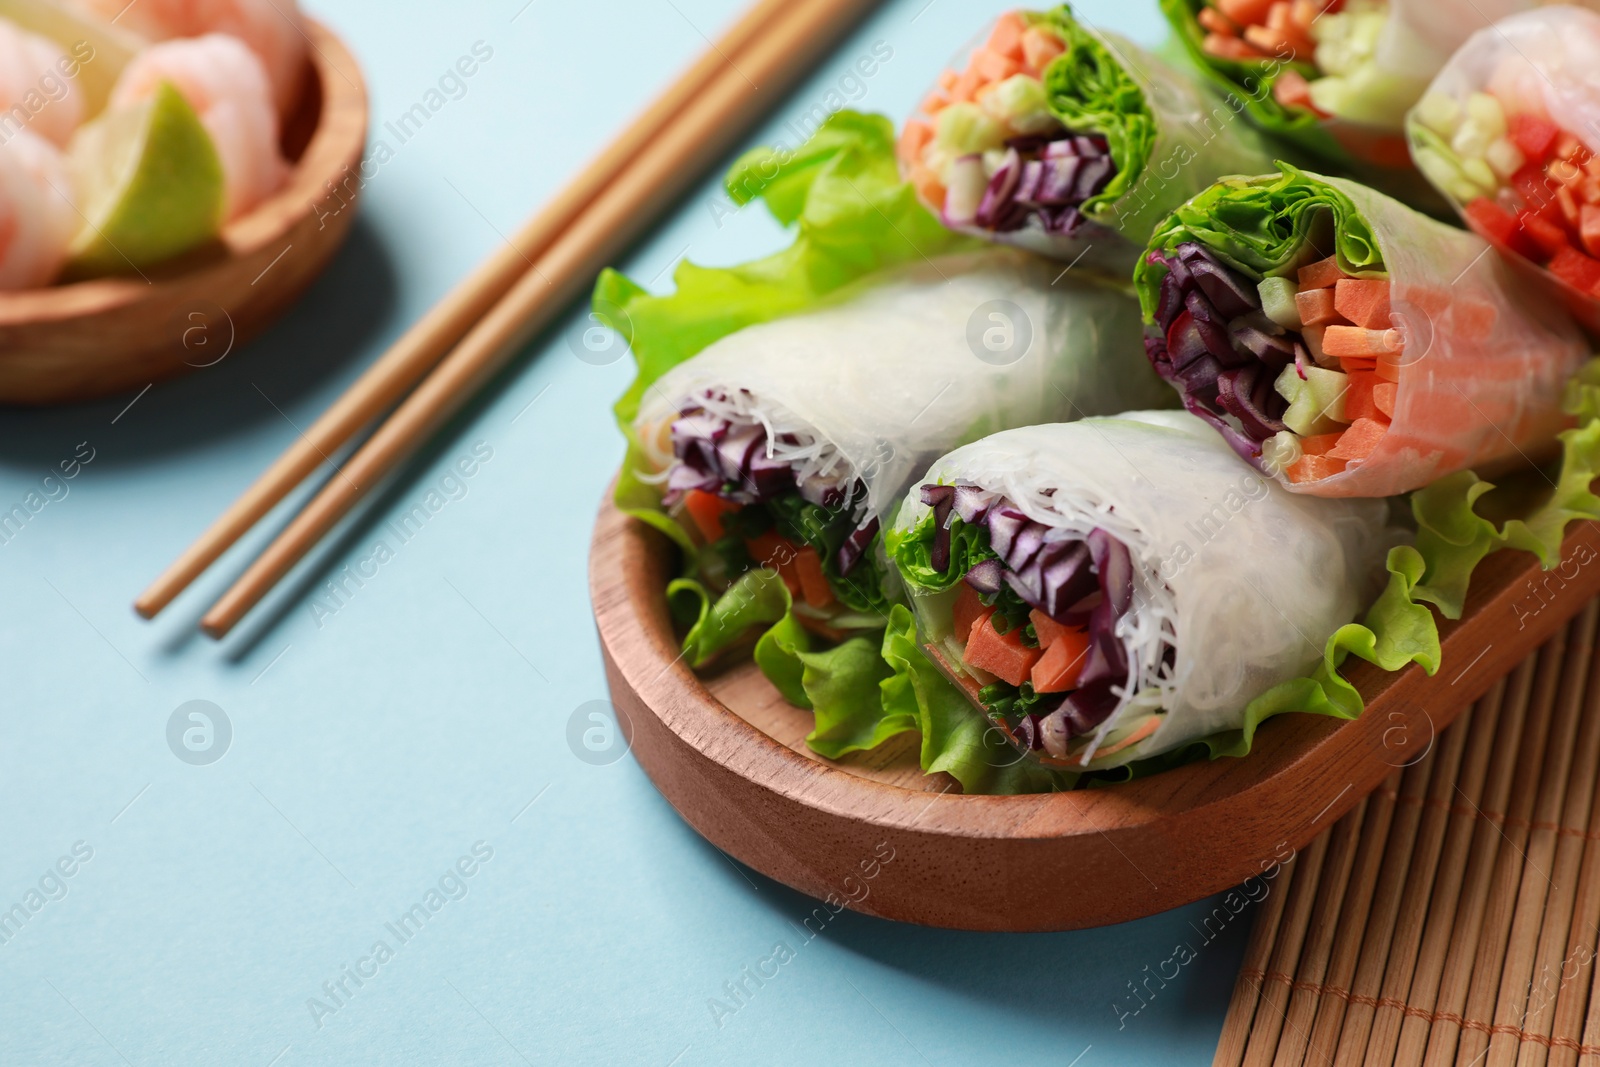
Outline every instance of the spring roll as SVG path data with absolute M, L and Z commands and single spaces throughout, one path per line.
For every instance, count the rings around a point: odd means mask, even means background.
M 1396 541 L 1383 501 L 1322 499 L 1292 495 L 1236 458 L 1202 420 L 1181 412 L 1141 412 L 1006 431 L 958 449 L 937 462 L 909 493 L 884 542 L 908 589 L 927 653 L 1019 747 L 1079 770 L 1098 770 L 1173 751 L 1199 739 L 1241 727 L 1250 701 L 1274 686 L 1300 676 L 1319 659 L 1329 638 L 1378 592 L 1385 553 Z
M 1160 0 L 1164 12 L 1194 60 L 1262 129 L 1314 158 L 1426 210 L 1436 211 L 1443 206 L 1412 166 L 1404 134 L 1405 115 L 1450 56 L 1475 31 L 1507 15 L 1536 6 L 1536 0 Z
M 1473 230 L 1538 275 L 1591 331 L 1600 332 L 1600 155 L 1600 80 L 1600 13 L 1573 7 L 1554 7 L 1512 16 L 1474 35 L 1442 70 L 1407 121 L 1416 164 Z
M 1069 277 L 1052 286 L 1060 266 L 1022 253 L 995 249 L 942 258 L 867 279 L 818 310 L 749 327 L 720 340 L 665 374 L 648 390 L 634 424 L 647 469 L 637 473 L 663 489 L 662 505 L 698 538 L 702 576 L 712 587 L 724 587 L 754 566 L 775 568 L 790 588 L 800 622 L 830 637 L 883 625 L 887 606 L 874 545 L 884 511 L 927 464 L 950 448 L 1004 428 L 1122 410 L 1170 396 L 1138 354 L 1138 304 L 1122 291 Z
M 1325 496 L 1388 496 L 1411 491 L 1460 470 L 1495 471 L 1553 450 L 1555 435 L 1569 422 L 1561 407 L 1564 386 L 1590 353 L 1576 327 L 1554 300 L 1514 273 L 1482 239 L 1418 214 L 1367 187 L 1282 166 L 1278 175 L 1221 182 L 1179 209 L 1157 232 L 1135 278 L 1146 321 L 1146 351 L 1155 369 L 1179 391 L 1187 408 L 1210 423 L 1243 457 L 1296 492 Z
M 1120 36 L 1083 25 L 1065 5 L 1047 12 L 1015 11 L 1002 16 L 962 71 L 946 71 L 904 127 L 897 147 L 902 168 L 923 203 L 957 231 L 1127 275 L 1155 224 L 1179 204 L 1221 176 L 1269 170 L 1273 159 L 1256 133 L 1195 77 L 1180 72 Z

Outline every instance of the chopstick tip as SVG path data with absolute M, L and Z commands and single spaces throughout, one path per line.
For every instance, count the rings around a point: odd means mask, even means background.
M 231 629 L 234 624 L 234 620 L 213 611 L 202 618 L 199 625 L 201 630 L 208 636 L 216 640 L 222 639 Z

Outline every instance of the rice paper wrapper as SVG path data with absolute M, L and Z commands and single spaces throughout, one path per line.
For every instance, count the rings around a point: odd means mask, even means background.
M 1448 217 L 1449 205 L 1413 167 L 1404 135 L 1404 116 L 1453 53 L 1475 32 L 1504 17 L 1540 6 L 1537 0 L 1388 0 L 1385 19 L 1368 63 L 1337 76 L 1351 82 L 1350 105 L 1339 115 L 1325 115 L 1307 107 L 1283 105 L 1273 91 L 1285 71 L 1302 72 L 1315 80 L 1315 57 L 1286 44 L 1274 56 L 1248 62 L 1219 58 L 1204 50 L 1205 29 L 1195 19 L 1205 0 L 1160 0 L 1161 6 L 1194 62 L 1232 96 L 1242 99 L 1250 119 L 1284 142 L 1438 217 Z
M 1486 474 L 1553 452 L 1556 434 L 1571 424 L 1561 407 L 1564 388 L 1592 352 L 1573 322 L 1556 302 L 1513 269 L 1479 237 L 1436 222 L 1375 191 L 1344 179 L 1324 178 L 1347 195 L 1370 226 L 1390 279 L 1394 324 L 1405 336 L 1405 350 L 1398 365 L 1399 386 L 1390 429 L 1368 459 L 1328 478 L 1290 488 L 1323 496 L 1392 496 L 1418 489 L 1448 474 L 1472 467 Z
M 1354 266 L 1350 257 L 1380 258 L 1391 284 L 1392 326 L 1402 333 L 1404 352 L 1384 369 L 1399 381 L 1391 426 L 1369 456 L 1322 480 L 1290 484 L 1284 471 L 1274 473 L 1293 492 L 1334 497 L 1386 497 L 1416 490 L 1444 476 L 1470 468 L 1487 475 L 1554 453 L 1556 434 L 1571 423 L 1561 408 L 1564 386 L 1592 352 L 1572 320 L 1551 296 L 1511 267 L 1480 237 L 1426 217 L 1392 198 L 1352 181 L 1284 169 L 1284 174 L 1225 188 L 1197 232 L 1195 222 L 1178 223 L 1237 265 L 1242 260 L 1204 238 L 1283 243 L 1283 256 L 1294 257 L 1266 273 L 1294 274 L 1295 267 L 1337 253 L 1347 274 L 1379 277 L 1383 272 Z M 1229 199 L 1242 199 L 1256 184 L 1293 178 L 1326 185 L 1346 197 L 1377 248 L 1368 248 L 1358 225 L 1334 234 L 1334 248 L 1295 249 L 1288 236 L 1230 229 L 1240 214 L 1226 210 Z M 1165 230 L 1157 242 L 1170 242 L 1172 230 Z
M 1390 0 L 1390 17 L 1379 40 L 1375 58 L 1380 69 L 1397 77 L 1413 79 L 1423 86 L 1452 59 L 1453 55 L 1474 35 L 1494 31 L 1491 26 L 1509 17 L 1545 6 L 1536 0 Z
M 1600 12 L 1571 6 L 1554 6 L 1513 15 L 1473 34 L 1444 66 L 1427 91 L 1445 95 L 1464 105 L 1473 92 L 1486 92 L 1498 99 L 1508 114 L 1532 114 L 1546 119 L 1579 139 L 1593 152 L 1600 153 Z M 1600 299 L 1572 286 L 1508 249 L 1507 255 L 1542 285 L 1559 293 L 1564 303 L 1591 331 L 1600 332 Z M 1440 191 L 1458 210 L 1465 207 L 1441 187 Z M 1428 136 L 1412 125 L 1414 144 Z M 1544 195 L 1554 197 L 1554 188 Z
M 1091 29 L 1139 88 L 1152 111 L 1154 134 L 1146 159 L 1138 160 L 1139 172 L 1123 195 L 1101 205 L 1090 205 L 1085 214 L 1091 223 L 1132 247 L 1127 262 L 1131 264 L 1157 223 L 1173 208 L 1223 176 L 1259 173 L 1271 167 L 1274 153 L 1230 104 L 1197 81 L 1115 33 Z M 1071 247 L 1053 250 L 1058 256 L 1077 255 Z
M 1129 129 L 1126 148 L 1119 152 L 1112 137 L 1114 162 L 1132 178 L 1118 195 L 1094 197 L 1082 207 L 1086 225 L 1072 236 L 1048 233 L 1036 215 L 1020 230 L 1005 232 L 952 224 L 942 205 L 919 196 L 926 207 L 953 229 L 978 238 L 1016 247 L 1121 277 L 1131 269 L 1155 225 L 1176 206 L 1223 176 L 1256 173 L 1271 169 L 1274 153 L 1257 131 L 1242 118 L 1242 103 L 1227 101 L 1192 74 L 1178 69 L 1119 34 L 1091 27 L 1059 9 L 1050 16 L 1075 23 L 1107 61 L 1119 68 L 1137 89 L 1150 115 L 1150 130 Z M 1052 115 L 1075 134 L 1107 133 L 1110 125 L 1129 122 L 1108 99 L 1087 100 L 1072 87 L 1079 79 L 1056 68 L 1075 62 L 1071 49 L 1047 65 L 1042 77 Z
M 1156 733 L 1117 755 L 1118 763 L 1165 753 L 1209 735 L 1241 727 L 1249 701 L 1274 686 L 1305 674 L 1320 659 L 1329 636 L 1361 611 L 1381 589 L 1385 553 L 1399 540 L 1383 501 L 1318 499 L 1290 494 L 1246 464 L 1201 420 L 1185 413 L 1158 411 L 1009 430 L 958 449 L 934 463 L 917 486 L 931 481 L 974 484 L 1002 494 L 1034 521 L 1082 535 L 1099 527 L 1124 542 L 1135 562 L 1135 601 L 1117 629 L 1129 653 L 1130 681 L 1142 681 L 1140 697 L 1122 703 L 1096 732 L 1103 739 L 1134 708 L 1157 704 L 1168 712 Z M 894 520 L 896 531 L 911 531 L 928 511 L 914 486 Z M 1170 668 L 1159 662 L 1168 641 L 1176 651 Z
M 749 327 L 722 339 L 667 373 L 648 389 L 635 424 L 648 455 L 662 469 L 670 461 L 663 432 L 681 409 L 704 402 L 708 391 L 728 398 L 717 410 L 765 422 L 771 439 L 792 431 L 834 451 L 867 484 L 867 509 L 880 517 L 929 462 L 958 445 L 1006 428 L 1170 403 L 1173 398 L 1142 357 L 1138 303 L 1124 291 L 1063 276 L 1059 265 L 1014 251 L 987 250 L 932 260 L 852 288 L 821 310 Z

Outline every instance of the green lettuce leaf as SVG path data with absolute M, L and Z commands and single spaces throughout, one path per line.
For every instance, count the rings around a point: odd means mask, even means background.
M 912 614 L 902 605 L 893 606 L 881 644 L 860 636 L 818 653 L 810 650 L 811 636 L 787 613 L 760 637 L 754 658 L 791 704 L 813 710 L 816 722 L 806 744 L 825 758 L 838 759 L 855 752 L 871 750 L 891 738 L 915 729 L 921 734 L 920 763 L 925 773 L 944 772 L 957 779 L 966 794 L 1011 794 L 1069 789 L 1079 776 L 1048 770 L 1015 750 L 921 651 Z
M 1040 77 L 1049 111 L 1071 131 L 1104 135 L 1117 171 L 1103 190 L 1080 207 L 1088 220 L 1112 229 L 1137 246 L 1143 245 L 1152 229 L 1169 211 L 1223 176 L 1269 171 L 1275 156 L 1262 137 L 1184 64 L 1174 65 L 1120 36 L 1081 24 L 1067 4 L 1052 10 L 1027 16 L 1062 40 L 1066 50 L 1048 64 Z
M 1415 589 L 1426 565 L 1422 555 L 1409 545 L 1392 548 L 1387 561 L 1389 583 L 1361 622 L 1345 624 L 1329 638 L 1320 665 L 1308 676 L 1284 682 L 1258 697 L 1247 706 L 1242 727 L 1204 739 L 1211 757 L 1247 755 L 1259 723 L 1276 714 L 1293 711 L 1347 718 L 1359 717 L 1364 706 L 1358 691 L 1337 672 L 1351 654 L 1391 672 L 1416 662 L 1430 675 L 1438 670 L 1442 654 L 1437 627 L 1429 609 L 1415 600 Z
M 1558 564 L 1565 527 L 1574 519 L 1600 519 L 1600 499 L 1591 489 L 1600 471 L 1600 359 L 1591 359 L 1568 385 L 1563 408 L 1579 425 L 1560 434 L 1563 461 L 1547 500 L 1529 514 L 1498 523 L 1480 514 L 1476 507 L 1496 486 L 1468 471 L 1443 479 L 1411 495 L 1413 511 L 1419 526 L 1418 545 L 1428 564 L 1415 596 L 1436 605 L 1446 618 L 1460 619 L 1472 571 L 1484 557 L 1505 547 L 1533 552 L 1546 571 Z
M 1104 135 L 1117 172 L 1103 190 L 1080 206 L 1085 214 L 1094 216 L 1127 193 L 1149 162 L 1156 138 L 1156 120 L 1142 89 L 1102 40 L 1079 23 L 1067 4 L 1037 17 L 1065 43 L 1065 51 L 1049 63 L 1042 78 L 1050 111 L 1071 131 Z
M 613 269 L 601 272 L 593 296 L 593 313 L 627 342 L 638 367 L 638 375 L 614 408 L 620 426 L 628 433 L 646 389 L 664 374 L 710 344 L 745 327 L 813 308 L 835 291 L 871 273 L 979 245 L 947 232 L 916 200 L 913 189 L 901 180 L 894 154 L 894 126 L 886 117 L 839 110 L 797 151 L 756 148 L 734 163 L 725 182 L 729 195 L 740 205 L 760 197 L 782 224 L 798 226 L 791 246 L 771 256 L 729 268 L 707 268 L 685 261 L 674 271 L 675 292 L 654 296 Z
M 690 624 L 682 647 L 687 661 L 695 670 L 705 666 L 742 639 L 755 627 L 789 619 L 792 599 L 778 572 L 767 568 L 753 568 L 742 575 L 724 592 L 714 599 L 704 585 L 694 578 L 678 578 L 668 584 L 666 595 L 674 616 Z
M 931 552 L 935 537 L 934 512 L 930 510 L 915 526 L 908 529 L 892 527 L 885 533 L 885 548 L 887 556 L 898 568 L 906 581 L 931 591 L 940 592 L 950 588 L 977 564 L 997 555 L 990 547 L 985 527 L 967 525 L 958 515 L 950 519 L 950 563 L 944 570 L 935 569 L 931 563 Z
M 963 692 L 946 678 L 921 650 L 912 613 L 901 604 L 892 608 L 881 652 L 894 674 L 882 683 L 884 707 L 903 717 L 913 715 L 921 735 L 921 766 L 926 773 L 945 772 L 958 780 L 966 794 L 1012 794 L 1055 791 L 1073 787 L 1078 775 L 1050 770 L 1018 752 L 983 715 L 975 711 Z
M 690 625 L 683 647 L 691 667 L 700 669 L 737 644 L 757 626 L 768 625 L 755 644 L 752 655 L 759 668 L 791 705 L 814 711 L 816 726 L 807 740 L 812 749 L 830 759 L 871 748 L 917 724 L 903 708 L 886 708 L 879 685 L 893 674 L 880 653 L 880 641 L 857 636 L 823 652 L 812 651 L 812 637 L 793 614 L 793 598 L 779 576 L 768 568 L 751 569 L 715 600 L 703 584 L 692 578 L 679 578 L 668 585 L 667 596 L 676 614 Z
M 816 711 L 814 729 L 807 738 L 808 745 L 820 754 L 834 758 L 836 753 L 871 749 L 904 730 L 904 714 L 884 706 L 881 684 L 892 673 L 881 655 L 880 642 L 859 636 L 823 652 L 802 654 L 804 687 Z
M 1219 181 L 1172 213 L 1152 237 L 1150 247 L 1169 253 L 1184 242 L 1197 241 L 1255 280 L 1287 273 L 1299 266 L 1314 237 L 1328 232 L 1330 220 L 1339 265 L 1347 274 L 1370 277 L 1386 273 L 1381 250 L 1369 223 L 1348 196 L 1335 186 L 1286 163 L 1278 163 L 1279 174 Z M 1152 322 L 1166 268 L 1142 258 L 1135 272 L 1135 284 L 1147 322 Z

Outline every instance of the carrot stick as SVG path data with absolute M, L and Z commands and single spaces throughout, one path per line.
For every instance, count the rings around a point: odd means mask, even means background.
M 1295 463 L 1288 467 L 1286 473 L 1290 481 L 1297 484 L 1305 482 L 1318 481 L 1343 471 L 1345 464 L 1344 460 L 1331 459 L 1322 455 L 1305 454 Z
M 1347 364 L 1341 364 L 1350 378 L 1345 395 L 1344 416 L 1353 422 L 1358 419 L 1375 417 L 1379 411 L 1374 398 L 1374 392 L 1379 382 L 1374 370 L 1353 369 Z
M 1387 432 L 1389 424 L 1387 420 L 1381 421 L 1369 418 L 1359 418 L 1340 434 L 1338 444 L 1326 453 L 1328 458 L 1350 461 L 1365 458 L 1371 454 L 1382 440 Z
M 1336 282 L 1334 293 L 1334 304 L 1338 313 L 1355 325 L 1375 330 L 1387 329 L 1391 324 L 1390 285 L 1386 279 L 1370 279 L 1342 278 Z
M 1340 278 L 1346 277 L 1345 273 L 1339 268 L 1336 257 L 1329 257 L 1301 268 L 1298 273 L 1299 286 L 1301 290 L 1333 287 Z
M 1303 326 L 1309 327 L 1342 324 L 1346 321 L 1340 314 L 1336 307 L 1335 291 L 1325 288 L 1303 288 L 1295 295 L 1295 301 Z
M 985 47 L 989 52 L 1021 62 L 1023 58 L 1022 37 L 1027 28 L 1019 12 L 1012 11 L 1002 15 L 996 23 Z
M 1332 433 L 1303 437 L 1299 440 L 1303 455 L 1324 456 L 1337 444 L 1344 431 L 1340 431 Z
M 1323 347 L 1327 355 L 1339 357 L 1372 358 L 1398 354 L 1403 350 L 1404 336 L 1398 329 L 1369 329 L 1357 326 L 1329 326 L 1324 336 Z

